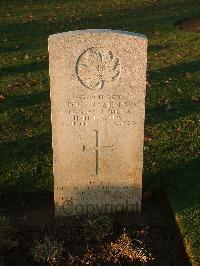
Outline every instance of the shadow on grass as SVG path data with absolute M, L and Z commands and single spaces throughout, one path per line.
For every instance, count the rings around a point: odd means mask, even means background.
M 200 105 L 197 103 L 191 101 L 191 96 L 189 97 L 188 95 L 188 98 L 183 98 L 178 100 L 174 100 L 170 102 L 172 104 L 173 108 L 171 111 L 167 111 L 166 112 L 164 102 L 162 106 L 158 106 L 155 108 L 147 108 L 147 110 L 146 110 L 148 114 L 146 118 L 145 122 L 147 126 L 152 126 L 158 123 L 163 123 L 186 117 L 190 115 L 192 115 L 199 114 L 200 110 Z
M 192 160 L 188 160 L 188 162 L 179 162 L 179 164 L 171 166 L 169 164 L 169 167 L 163 171 L 159 172 L 153 176 L 145 173 L 143 180 L 143 184 L 145 189 L 149 189 L 149 188 L 158 186 L 158 183 L 161 189 L 166 191 L 168 199 L 170 200 L 170 204 L 176 212 L 180 212 L 200 205 L 199 190 L 199 181 L 198 177 L 200 176 L 200 167 L 199 169 L 200 161 L 200 157 Z
M 48 70 L 48 62 L 42 61 L 44 62 L 35 62 L 27 64 L 23 64 L 18 66 L 13 66 L 5 67 L 1 68 L 0 73 L 0 77 L 3 77 L 8 75 L 25 74 L 29 73 L 30 72 L 36 71 L 40 71 L 44 69 Z
M 21 42 L 21 43 L 17 41 L 18 42 L 14 45 L 12 44 L 11 46 L 10 44 L 2 46 L 1 48 L 0 46 L 0 52 L 1 54 L 6 53 L 18 52 L 33 51 L 39 49 L 44 48 L 44 47 L 40 45 L 40 46 L 36 44 L 25 43 Z
M 180 76 L 183 78 L 187 73 L 191 73 L 191 74 L 196 72 L 199 71 L 200 67 L 200 61 L 198 60 L 190 62 L 177 64 L 172 66 L 156 70 L 153 70 L 149 71 L 149 80 L 151 81 L 158 80 L 162 80 L 166 78 L 177 78 Z
M 149 45 L 148 48 L 148 52 L 156 52 L 164 50 L 168 48 L 168 46 L 166 45 Z
M 193 114 L 198 114 L 200 111 L 200 106 L 198 102 L 192 102 L 191 97 L 192 95 L 189 90 L 185 93 L 179 94 L 178 95 L 177 88 L 173 89 L 173 84 L 171 89 L 172 100 L 170 102 L 174 110 L 169 111 L 165 111 L 165 101 L 162 99 L 163 103 L 158 103 L 157 107 L 149 108 L 147 106 L 147 112 L 146 121 L 147 125 L 153 125 L 157 123 L 161 123 L 163 122 L 170 121 Z M 159 81 L 163 82 L 163 81 L 171 79 L 180 79 L 184 86 L 185 75 L 189 74 L 193 74 L 199 70 L 200 66 L 200 61 L 198 60 L 186 63 L 182 63 L 168 67 L 156 70 L 149 71 L 149 82 Z M 157 88 L 150 88 L 148 93 L 151 95 L 151 90 L 158 90 L 153 92 L 152 93 L 156 94 L 156 98 L 159 94 L 162 98 L 162 88 L 161 87 Z M 163 87 L 167 89 L 164 84 Z M 178 84 L 181 88 L 181 82 L 180 85 Z
M 42 103 L 44 102 L 51 101 L 49 100 L 50 94 L 49 96 L 49 91 L 42 91 L 42 92 L 26 94 L 10 96 L 6 98 L 6 101 L 1 103 L 0 108 L 0 112 L 6 112 L 4 111 L 20 108 L 37 105 Z
M 106 2 L 99 5 L 100 10 L 88 13 L 87 6 L 83 7 L 80 2 L 79 2 L 75 11 L 76 17 L 62 17 L 55 21 L 49 21 L 43 18 L 38 21 L 23 23 L 5 23 L 1 25 L 0 32 L 3 36 L 6 32 L 6 39 L 8 36 L 8 41 L 0 49 L 1 53 L 7 53 L 11 52 L 33 50 L 38 48 L 43 48 L 47 51 L 47 39 L 50 34 L 77 29 L 98 28 L 108 28 L 142 32 L 145 34 L 150 34 L 158 28 L 158 24 L 164 31 L 170 31 L 165 27 L 170 24 L 173 28 L 173 23 L 178 19 L 177 15 L 173 11 L 166 14 L 166 12 L 160 13 L 160 11 L 165 5 L 167 10 L 171 5 L 170 3 L 152 4 L 138 5 L 129 3 L 128 6 L 122 5 L 118 7 L 114 5 L 108 5 L 106 9 L 105 6 Z M 181 8 L 177 8 L 176 12 L 180 12 L 180 16 L 186 13 Z M 100 11 L 102 16 L 98 16 Z
M 51 136 L 50 132 L 45 134 L 41 134 L 33 137 L 20 139 L 17 141 L 5 142 L 0 144 L 0 152 L 1 156 L 0 167 L 0 191 L 12 193 L 16 193 L 27 192 L 31 193 L 34 192 L 40 192 L 45 190 L 49 191 L 52 187 L 52 164 L 51 160 L 52 156 L 51 145 Z
M 26 138 L 20 139 L 17 141 L 5 142 L 0 144 L 0 151 L 2 156 L 1 163 L 1 169 L 4 169 L 8 167 L 15 161 L 23 161 L 24 159 L 28 161 L 29 162 L 31 158 L 35 155 L 42 154 L 50 154 L 51 152 L 51 136 L 50 132 L 46 134 L 41 134 L 37 136 Z
M 199 169 L 200 161 L 200 157 L 195 159 L 191 160 L 184 164 L 184 163 L 178 165 L 173 167 L 164 173 L 163 178 L 163 184 L 165 187 L 168 194 L 168 197 L 171 202 L 171 206 L 178 212 L 189 209 L 195 207 L 195 206 L 199 208 L 200 204 L 199 189 L 200 188 L 199 184 L 200 168 Z
M 179 164 L 170 167 L 164 171 L 158 173 L 154 176 L 148 176 L 148 173 L 144 178 L 144 185 L 147 189 L 154 186 L 153 184 L 160 183 L 162 187 L 165 191 L 171 207 L 173 211 L 173 216 L 176 215 L 176 219 L 186 240 L 187 248 L 190 252 L 191 259 L 195 260 L 194 261 L 194 265 L 199 265 L 199 234 L 198 234 L 200 227 L 199 219 L 198 215 L 200 203 L 199 191 L 200 187 L 199 183 L 200 169 L 199 167 L 200 163 L 200 158 L 195 158 L 197 159 L 192 159 L 187 162 L 179 162 Z

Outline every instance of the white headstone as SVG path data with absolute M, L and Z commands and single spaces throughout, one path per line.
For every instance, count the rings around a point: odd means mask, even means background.
M 143 155 L 144 126 L 146 78 L 147 52 L 147 38 L 142 35 L 122 31 L 102 30 L 84 30 L 51 35 L 49 39 L 50 83 L 51 91 L 53 150 L 54 194 L 56 209 L 56 215 L 77 215 L 85 213 L 109 213 L 121 211 L 139 211 L 141 206 Z

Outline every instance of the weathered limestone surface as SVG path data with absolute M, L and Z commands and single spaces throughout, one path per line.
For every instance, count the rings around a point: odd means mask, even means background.
M 106 30 L 84 30 L 57 34 L 49 36 L 49 46 L 51 99 L 52 117 L 53 151 L 54 195 L 57 215 L 75 215 L 90 212 L 116 212 L 122 210 L 139 210 L 141 205 L 144 129 L 147 50 L 147 40 L 145 36 L 129 32 Z

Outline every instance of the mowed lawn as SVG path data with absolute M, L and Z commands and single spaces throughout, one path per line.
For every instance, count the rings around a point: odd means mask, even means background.
M 118 29 L 142 33 L 149 38 L 148 55 L 148 78 L 146 104 L 145 138 L 144 157 L 144 189 L 152 189 L 165 190 L 184 240 L 190 259 L 197 262 L 200 257 L 200 181 L 200 162 L 199 158 L 200 144 L 200 105 L 198 100 L 200 89 L 200 34 L 180 31 L 174 26 L 175 22 L 186 17 L 198 16 L 200 4 L 197 0 L 103 0 L 70 0 L 40 1 L 22 0 L 15 1 L 1 0 L 0 5 L 0 190 L 7 193 L 14 192 L 23 192 L 30 193 L 34 192 L 53 191 L 51 136 L 50 107 L 48 65 L 48 50 L 47 39 L 50 34 L 72 30 L 92 28 L 101 28 Z

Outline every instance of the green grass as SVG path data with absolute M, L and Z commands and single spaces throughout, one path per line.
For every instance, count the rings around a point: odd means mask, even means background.
M 104 0 L 98 1 L 86 0 L 46 1 L 21 0 L 16 1 L 2 0 L 0 4 L 0 93 L 7 98 L 0 102 L 0 189 L 7 192 L 16 191 L 34 192 L 53 191 L 50 110 L 47 39 L 50 34 L 71 30 L 91 28 L 107 28 L 133 31 L 146 34 L 149 40 L 148 55 L 148 82 L 146 104 L 146 123 L 145 134 L 153 140 L 145 141 L 144 174 L 144 187 L 160 188 L 165 189 L 179 227 L 184 237 L 187 249 L 192 260 L 197 261 L 200 256 L 200 250 L 199 235 L 200 231 L 199 206 L 199 175 L 200 127 L 199 102 L 191 103 L 191 95 L 199 96 L 200 78 L 200 37 L 198 33 L 181 32 L 173 25 L 176 21 L 184 18 L 198 15 L 199 3 L 195 0 L 162 0 L 158 1 L 148 0 Z M 165 111 L 164 105 L 167 99 L 175 109 L 170 112 Z

